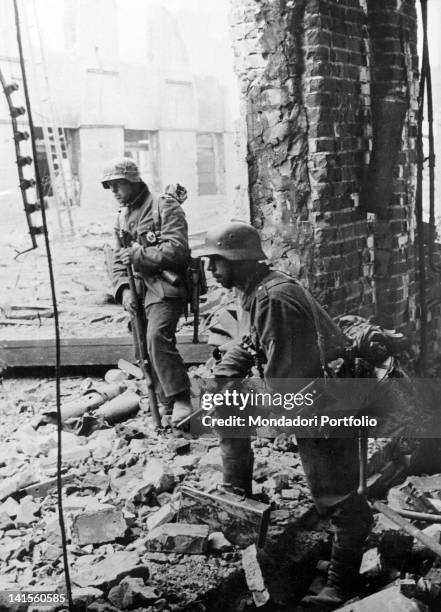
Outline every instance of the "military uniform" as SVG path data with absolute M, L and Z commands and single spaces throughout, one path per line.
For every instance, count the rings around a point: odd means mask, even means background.
M 155 381 L 162 401 L 166 402 L 174 396 L 189 391 L 190 385 L 185 365 L 176 347 L 175 333 L 178 320 L 183 311 L 186 298 L 185 273 L 189 261 L 188 232 L 185 216 L 181 206 L 174 198 L 167 196 L 159 197 L 151 194 L 146 185 L 133 204 L 129 203 L 127 216 L 123 218 L 119 215 L 115 226 L 116 235 L 119 242 L 122 228 L 130 240 L 135 242 L 132 253 L 133 267 L 140 285 L 145 295 L 144 304 L 147 323 L 147 347 L 154 373 Z M 115 253 L 113 269 L 113 285 L 116 302 L 121 302 L 124 289 L 128 288 L 126 267 Z M 160 219 L 160 229 L 155 218 L 155 205 Z
M 266 383 L 271 390 L 272 379 L 314 378 L 321 375 L 322 368 L 317 339 L 317 333 L 310 303 L 305 292 L 293 279 L 279 272 L 271 271 L 265 264 L 257 264 L 255 276 L 250 280 L 242 295 L 242 306 L 250 317 L 250 334 L 256 358 L 240 345 L 235 346 L 224 357 L 215 370 L 215 377 L 246 377 L 255 359 L 259 362 Z M 359 470 L 358 453 L 358 442 L 355 437 L 342 439 L 328 438 L 297 438 L 298 447 L 307 480 L 316 506 L 320 513 L 330 515 L 334 526 L 333 561 L 331 568 L 340 575 L 346 575 L 349 581 L 354 581 L 354 567 L 357 574 L 362 552 L 362 547 L 371 527 L 371 510 L 365 499 L 357 494 Z M 253 466 L 253 458 L 250 440 L 222 437 L 220 443 L 224 464 L 224 481 L 250 492 Z M 339 329 L 316 301 L 315 306 L 325 344 L 333 354 L 328 357 L 335 357 L 345 342 Z

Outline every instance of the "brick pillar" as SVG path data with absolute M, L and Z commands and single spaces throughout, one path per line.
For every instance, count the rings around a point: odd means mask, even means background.
M 377 213 L 378 220 L 374 227 L 375 241 L 375 282 L 377 290 L 377 319 L 386 326 L 398 326 L 415 322 L 415 259 L 414 255 L 415 227 L 414 192 L 416 169 L 416 128 L 418 73 L 418 65 L 416 49 L 416 15 L 414 1 L 368 0 L 368 24 L 371 48 L 371 76 L 373 131 L 373 146 L 364 193 L 366 206 Z
M 251 220 L 260 231 L 267 251 L 280 267 L 297 273 L 334 315 L 348 312 L 377 316 L 384 324 L 395 325 L 409 321 L 414 302 L 412 245 L 414 241 L 413 211 L 415 168 L 416 24 L 414 0 L 233 0 L 232 5 L 232 33 L 236 59 L 236 70 L 242 83 L 243 111 L 247 126 L 248 161 Z M 389 170 L 392 186 L 380 214 L 367 205 L 367 186 L 374 186 L 368 174 L 378 176 L 379 153 L 384 154 L 381 128 L 391 91 L 401 106 L 392 134 L 395 139 L 394 155 Z

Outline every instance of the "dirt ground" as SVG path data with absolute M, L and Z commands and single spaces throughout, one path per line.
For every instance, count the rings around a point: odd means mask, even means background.
M 109 211 L 106 219 L 102 211 L 93 211 L 83 208 L 73 208 L 75 235 L 60 236 L 53 210 L 48 212 L 57 301 L 60 315 L 61 337 L 111 335 L 115 336 L 127 334 L 127 317 L 120 307 L 109 303 L 108 296 L 111 292 L 111 285 L 105 263 L 104 246 L 113 244 L 112 227 L 114 211 Z M 0 247 L 0 282 L 3 288 L 0 307 L 6 316 L 13 307 L 34 306 L 52 308 L 47 259 L 43 236 L 37 236 L 38 248 L 17 256 L 17 252 L 29 248 L 30 241 L 24 220 L 13 219 L 6 227 Z M 53 319 L 42 317 L 33 321 L 23 321 L 19 324 L 6 325 L 3 316 L 0 328 L 0 338 L 12 339 L 53 337 Z M 15 310 L 15 316 L 23 315 L 23 311 Z

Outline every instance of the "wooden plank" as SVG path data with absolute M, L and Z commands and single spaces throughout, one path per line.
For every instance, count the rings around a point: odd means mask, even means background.
M 61 366 L 116 365 L 119 359 L 125 359 L 132 362 L 135 360 L 131 335 L 118 337 L 74 338 L 67 338 L 61 339 Z M 0 340 L 0 363 L 9 368 L 24 367 L 55 366 L 55 344 L 53 339 L 45 338 L 43 339 L 15 340 Z M 196 364 L 203 363 L 211 356 L 212 348 L 206 343 L 192 344 L 190 335 L 178 335 L 178 348 L 186 364 Z

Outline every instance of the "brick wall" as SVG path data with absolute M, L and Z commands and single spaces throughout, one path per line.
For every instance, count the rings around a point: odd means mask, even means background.
M 372 315 L 384 325 L 403 328 L 407 332 L 416 331 L 415 232 L 416 125 L 418 64 L 416 52 L 416 13 L 414 0 L 233 0 L 232 5 L 232 32 L 237 72 L 241 83 L 243 115 L 247 122 L 249 183 L 252 222 L 261 232 L 267 251 L 280 267 L 297 273 L 334 315 L 349 312 Z

